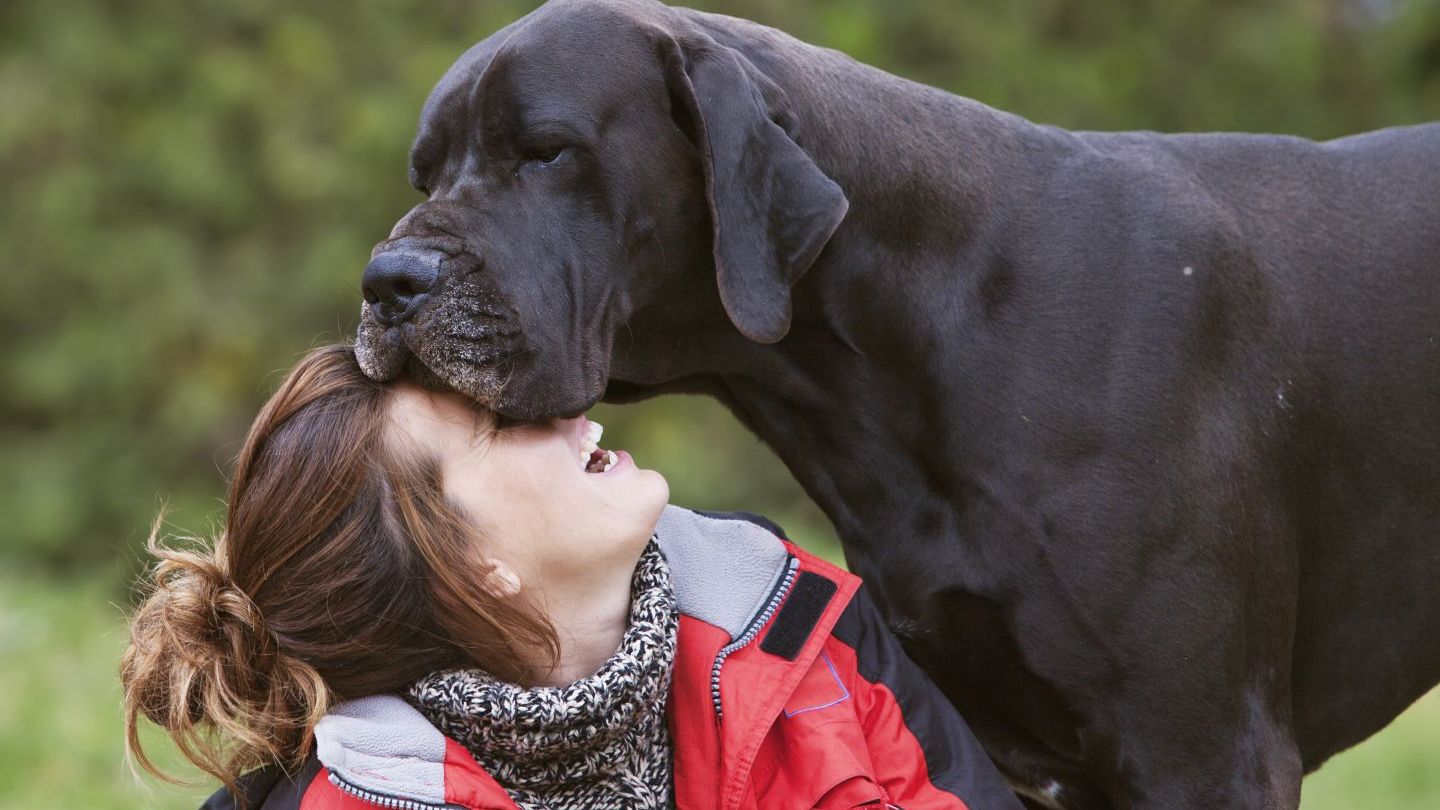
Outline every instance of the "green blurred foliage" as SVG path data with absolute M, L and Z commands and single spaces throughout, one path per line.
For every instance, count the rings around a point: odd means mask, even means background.
M 108 602 L 114 586 L 109 576 L 86 576 L 75 579 L 26 576 L 7 569 L 0 572 L 0 661 L 5 661 L 0 691 L 0 810 L 43 810 L 47 808 L 195 808 L 214 788 L 213 781 L 187 764 L 156 727 L 144 725 L 141 739 L 160 766 L 197 784 L 184 789 L 152 778 L 140 780 L 124 760 L 119 685 L 114 672 L 127 638 L 121 608 Z
M 25 762 L 23 730 L 45 722 L 73 687 L 106 713 L 78 765 L 40 759 L 24 773 L 68 781 L 91 766 L 110 776 L 119 760 L 111 673 L 124 635 L 102 600 L 126 601 L 122 584 L 138 569 L 139 543 L 162 500 L 178 527 L 198 532 L 221 514 L 224 478 L 250 419 L 282 371 L 308 346 L 350 335 L 359 309 L 358 279 L 370 248 L 419 197 L 406 184 L 406 153 L 420 105 L 433 82 L 462 50 L 535 4 L 446 0 L 248 0 L 4 0 L 0 5 L 0 238 L 5 286 L 0 308 L 0 567 L 32 573 L 19 603 L 0 600 L 0 645 L 10 702 L 0 704 L 0 759 Z M 1084 129 L 1255 130 L 1328 138 L 1372 128 L 1440 119 L 1440 3 L 1435 0 L 710 0 L 697 6 L 758 20 L 883 68 L 1043 122 Z M 671 398 L 635 406 L 596 409 L 616 443 L 667 474 L 677 503 L 767 512 L 808 545 L 836 554 L 831 528 L 774 458 L 710 400 Z M 5 790 L 18 769 L 0 769 L 0 798 L 37 795 Z M 22 603 L 51 622 L 31 630 Z M 16 654 L 16 640 L 52 633 Z M 77 643 L 90 632 L 105 632 L 104 643 Z

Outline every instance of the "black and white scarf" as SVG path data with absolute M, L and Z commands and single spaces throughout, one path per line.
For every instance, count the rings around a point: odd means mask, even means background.
M 657 810 L 671 806 L 672 745 L 665 715 L 678 627 L 678 611 L 668 565 L 653 539 L 643 552 L 633 578 L 629 625 L 615 654 L 594 674 L 565 687 L 524 688 L 497 680 L 477 669 L 450 670 L 424 677 L 409 688 L 406 699 L 448 736 L 463 744 L 523 810 L 568 810 L 572 808 L 636 808 Z

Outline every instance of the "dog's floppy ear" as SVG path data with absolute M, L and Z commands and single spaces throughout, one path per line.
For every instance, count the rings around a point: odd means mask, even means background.
M 713 254 L 720 296 L 729 318 L 747 339 L 770 344 L 786 336 L 791 323 L 791 287 L 811 265 L 845 215 L 849 204 L 839 186 L 825 175 L 776 120 L 785 121 L 781 91 L 735 50 L 710 41 L 666 42 L 667 78 L 678 118 L 685 118 L 701 156 L 713 229 Z

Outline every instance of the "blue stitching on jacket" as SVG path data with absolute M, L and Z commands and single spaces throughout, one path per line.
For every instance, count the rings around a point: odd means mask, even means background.
M 832 707 L 851 699 L 851 694 L 842 681 L 828 655 L 822 651 L 820 656 L 827 666 L 832 676 L 840 687 L 843 693 L 841 697 L 827 703 L 797 710 L 793 712 L 786 711 L 784 715 L 788 718 L 804 713 Z

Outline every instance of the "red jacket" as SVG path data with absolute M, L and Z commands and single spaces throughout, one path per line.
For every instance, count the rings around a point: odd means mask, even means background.
M 681 810 L 749 810 L 763 808 L 928 808 L 1020 810 L 1021 806 L 949 702 L 903 652 L 856 577 L 790 544 L 773 524 L 751 516 L 705 515 L 669 507 L 657 530 L 674 578 L 681 616 L 668 713 L 674 747 L 674 801 Z M 517 807 L 463 747 L 444 736 L 398 696 L 385 695 L 339 705 L 317 730 L 318 748 L 301 771 L 288 778 L 272 767 L 243 778 L 244 805 L 222 789 L 202 810 L 227 810 L 239 806 L 269 810 L 373 810 L 377 807 L 486 809 Z

